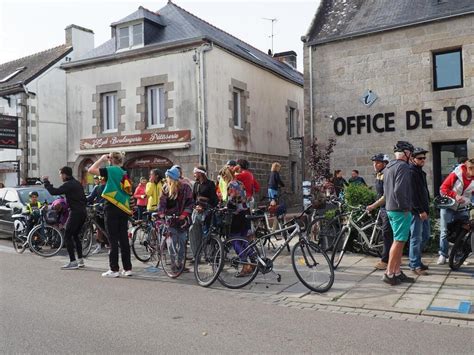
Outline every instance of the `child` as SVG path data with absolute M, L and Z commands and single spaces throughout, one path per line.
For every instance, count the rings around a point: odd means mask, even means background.
M 40 212 L 41 204 L 38 200 L 38 192 L 34 191 L 30 191 L 29 194 L 30 199 L 28 203 L 27 203 L 23 212 L 26 215 L 28 215 L 27 222 L 27 232 L 28 234 L 38 221 L 40 216 Z

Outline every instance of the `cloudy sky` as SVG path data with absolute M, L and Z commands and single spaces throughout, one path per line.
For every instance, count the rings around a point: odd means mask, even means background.
M 95 34 L 95 47 L 110 38 L 110 24 L 135 11 L 140 5 L 154 12 L 167 4 L 167 0 L 147 1 L 112 0 L 0 0 L 0 64 L 53 47 L 64 43 L 64 28 L 70 24 L 76 24 L 93 30 Z M 298 53 L 298 69 L 302 72 L 302 44 L 300 37 L 306 33 L 319 4 L 319 0 L 262 0 L 258 1 L 242 0 L 174 0 L 175 3 L 188 11 L 265 52 L 271 47 L 271 22 L 263 18 L 276 18 L 274 25 L 274 52 L 293 50 Z

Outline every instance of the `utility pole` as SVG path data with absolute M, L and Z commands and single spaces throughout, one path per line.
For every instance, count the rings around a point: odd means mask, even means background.
M 277 18 L 261 18 L 268 21 L 271 21 L 271 35 L 267 37 L 271 38 L 271 49 L 272 55 L 274 54 L 273 41 L 274 35 L 275 37 L 274 30 L 274 22 L 278 21 L 277 20 Z

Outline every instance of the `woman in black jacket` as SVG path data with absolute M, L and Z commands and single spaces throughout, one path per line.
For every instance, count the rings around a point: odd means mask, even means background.
M 285 186 L 282 180 L 281 179 L 280 174 L 279 172 L 281 168 L 281 164 L 277 162 L 272 163 L 271 172 L 268 181 L 268 198 L 271 200 L 275 200 L 278 198 L 279 194 L 279 188 Z

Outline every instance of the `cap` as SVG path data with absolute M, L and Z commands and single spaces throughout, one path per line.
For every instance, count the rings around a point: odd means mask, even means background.
M 231 166 L 233 167 L 237 165 L 237 162 L 234 160 L 228 160 L 226 164 L 226 165 Z
M 180 174 L 180 173 L 179 169 L 175 167 L 171 167 L 170 169 L 166 170 L 165 175 L 166 176 L 173 180 L 179 180 Z

